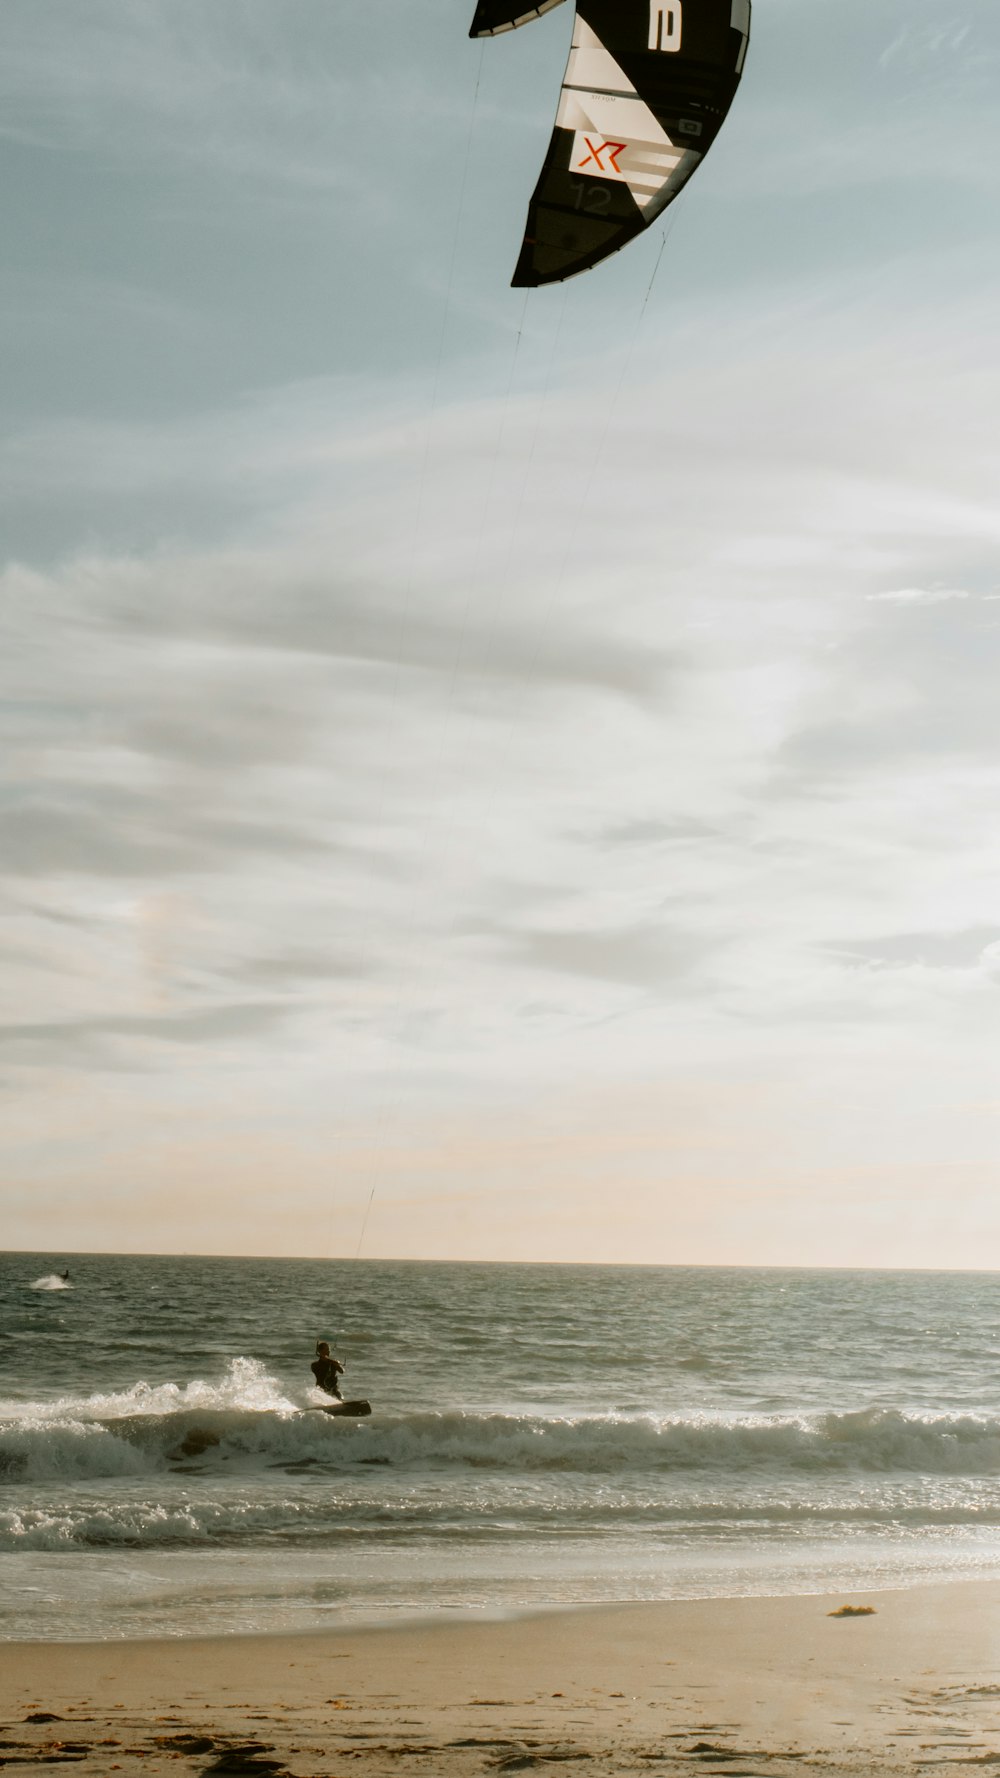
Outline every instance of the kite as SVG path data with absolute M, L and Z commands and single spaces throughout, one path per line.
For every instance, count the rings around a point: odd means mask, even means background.
M 685 185 L 717 137 L 739 85 L 749 39 L 751 0 L 577 0 L 573 37 L 551 140 L 529 208 L 523 243 L 512 281 L 516 288 L 560 282 L 601 262 L 648 228 Z M 495 36 L 524 24 L 559 5 L 562 0 L 478 0 L 470 37 Z
M 476 11 L 469 35 L 474 38 L 496 35 L 516 28 L 561 4 L 563 0 L 541 0 L 541 4 L 528 7 L 524 10 L 512 9 L 509 0 L 478 0 Z

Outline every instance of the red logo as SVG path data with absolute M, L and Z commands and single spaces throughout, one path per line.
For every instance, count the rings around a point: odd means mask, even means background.
M 610 141 L 603 141 L 598 145 L 588 136 L 583 137 L 590 152 L 578 165 L 578 170 L 583 170 L 593 159 L 597 171 L 602 173 L 611 172 L 620 174 L 617 158 L 626 148 L 626 143 Z

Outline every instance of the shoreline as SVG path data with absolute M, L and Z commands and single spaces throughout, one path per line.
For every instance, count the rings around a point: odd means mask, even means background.
M 531 1610 L 525 1613 L 335 1627 L 323 1631 L 86 1643 L 4 1643 L 0 1663 L 1 1763 L 73 1762 L 89 1773 L 271 1772 L 297 1778 L 380 1778 L 387 1773 L 469 1778 L 488 1769 L 527 1770 L 557 1763 L 587 1774 L 654 1769 L 668 1778 L 697 1771 L 783 1775 L 817 1762 L 830 1774 L 859 1775 L 927 1767 L 942 1775 L 1000 1761 L 1000 1581 L 962 1579 L 846 1595 L 829 1591 Z M 830 1616 L 843 1604 L 863 1604 L 863 1616 Z
M 332 1634 L 371 1628 L 401 1629 L 452 1621 L 472 1625 L 570 1611 L 589 1611 L 660 1603 L 808 1597 L 837 1593 L 916 1591 L 925 1586 L 1000 1582 L 995 1527 L 984 1527 L 983 1549 L 939 1541 L 901 1547 L 888 1539 L 825 1543 L 809 1537 L 748 1551 L 738 1563 L 733 1548 L 671 1553 L 669 1575 L 654 1555 L 644 1561 L 636 1543 L 562 1541 L 558 1548 L 523 1538 L 517 1548 L 458 1551 L 446 1546 L 396 1552 L 395 1573 L 389 1551 L 377 1544 L 369 1550 L 238 1548 L 8 1551 L 0 1555 L 0 1592 L 7 1606 L 0 1623 L 0 1648 L 17 1643 L 151 1642 L 214 1638 Z
M 84 1637 L 4 1636 L 0 1628 L 0 1663 L 11 1649 L 75 1649 L 183 1647 L 190 1643 L 216 1645 L 302 1640 L 310 1642 L 352 1636 L 420 1633 L 442 1627 L 471 1628 L 569 1616 L 705 1606 L 714 1607 L 832 1599 L 868 1602 L 869 1596 L 885 1598 L 932 1589 L 995 1588 L 1000 1592 L 1000 1569 L 992 1574 L 979 1569 L 971 1573 L 951 1572 L 946 1575 L 919 1569 L 890 1583 L 883 1579 L 864 1584 L 854 1580 L 841 1587 L 823 1575 L 812 1587 L 786 1585 L 776 1578 L 773 1589 L 665 1594 L 661 1596 L 531 1601 L 513 1603 L 377 1606 L 349 1608 L 331 1616 L 330 1622 L 224 1630 L 161 1632 Z

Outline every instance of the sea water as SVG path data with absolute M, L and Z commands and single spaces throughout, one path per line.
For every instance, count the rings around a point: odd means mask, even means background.
M 280 1630 L 450 1610 L 489 1612 L 615 1600 L 864 1588 L 1000 1572 L 1000 1275 L 304 1261 L 12 1254 L 0 1259 L 0 1635 L 62 1639 Z M 345 1394 L 372 1399 L 370 1420 L 326 1417 L 308 1371 L 317 1338 L 328 1338 L 346 1366 Z

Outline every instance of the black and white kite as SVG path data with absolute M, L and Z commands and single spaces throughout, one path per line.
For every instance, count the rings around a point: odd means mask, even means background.
M 737 90 L 749 40 L 751 0 L 577 0 L 574 32 L 552 137 L 530 205 L 524 239 L 512 282 L 518 288 L 562 281 L 599 263 L 646 229 L 682 189 L 716 138 Z M 511 30 L 552 9 L 561 0 L 478 0 L 470 36 L 485 37 Z

